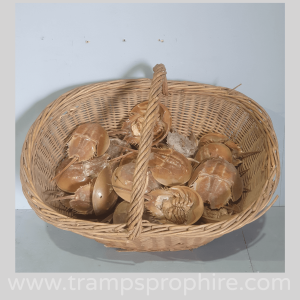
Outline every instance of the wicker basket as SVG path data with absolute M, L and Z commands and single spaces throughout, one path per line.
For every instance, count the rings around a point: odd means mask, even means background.
M 74 89 L 64 94 L 46 107 L 31 127 L 26 137 L 21 154 L 21 169 L 20 173 L 23 192 L 31 207 L 41 219 L 63 230 L 68 230 L 95 240 L 109 247 L 119 248 L 123 251 L 176 251 L 196 248 L 234 230 L 238 229 L 262 216 L 274 203 L 278 196 L 268 205 L 279 181 L 280 171 L 278 144 L 271 120 L 263 108 L 250 98 L 232 89 L 191 82 L 167 81 L 165 67 L 161 64 L 154 67 L 153 79 L 118 80 L 88 85 Z M 153 118 L 159 101 L 166 105 L 172 116 L 172 125 L 181 133 L 187 135 L 192 131 L 199 137 L 209 132 L 223 133 L 239 144 L 244 151 L 261 151 L 259 153 L 244 159 L 239 171 L 250 169 L 242 176 L 244 184 L 250 191 L 243 194 L 240 204 L 243 210 L 229 219 L 209 224 L 183 226 L 173 225 L 158 225 L 142 220 L 143 202 L 143 195 L 145 187 L 145 176 L 150 152 Z M 70 133 L 77 125 L 87 122 L 100 122 L 108 132 L 120 128 L 121 121 L 125 119 L 135 104 L 149 100 L 135 172 L 129 217 L 127 224 L 109 224 L 101 220 L 91 220 L 75 217 L 60 204 L 50 205 L 50 201 L 58 191 L 55 183 L 50 181 L 54 174 L 56 166 L 65 154 L 65 142 Z

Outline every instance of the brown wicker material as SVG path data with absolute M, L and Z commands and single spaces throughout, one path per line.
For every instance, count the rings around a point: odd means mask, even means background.
M 280 175 L 280 164 L 277 138 L 270 118 L 263 108 L 254 101 L 236 90 L 193 82 L 167 81 L 164 65 L 156 65 L 153 80 L 147 79 L 119 80 L 88 85 L 74 89 L 64 94 L 47 106 L 30 128 L 24 143 L 21 156 L 21 179 L 23 192 L 31 207 L 41 219 L 61 229 L 71 231 L 95 240 L 109 247 L 120 248 L 124 251 L 176 251 L 196 248 L 234 230 L 238 229 L 262 216 L 275 202 L 278 196 L 268 205 L 278 184 Z M 223 133 L 239 144 L 244 151 L 261 151 L 244 159 L 238 171 L 249 170 L 242 176 L 244 184 L 250 191 L 243 194 L 239 205 L 243 210 L 226 220 L 210 224 L 181 226 L 177 225 L 158 225 L 142 220 L 143 196 L 145 185 L 145 172 L 148 162 L 152 136 L 153 118 L 159 101 L 167 106 L 172 116 L 172 125 L 179 133 L 187 135 L 192 131 L 199 137 L 209 132 Z M 66 140 L 77 125 L 87 122 L 98 122 L 109 132 L 120 128 L 123 120 L 127 118 L 130 111 L 136 104 L 149 99 L 146 119 L 143 129 L 134 179 L 130 213 L 127 224 L 108 224 L 101 220 L 89 220 L 84 217 L 78 218 L 60 204 L 50 205 L 50 200 L 54 198 L 58 191 L 56 184 L 50 181 L 54 175 L 56 166 L 65 155 Z

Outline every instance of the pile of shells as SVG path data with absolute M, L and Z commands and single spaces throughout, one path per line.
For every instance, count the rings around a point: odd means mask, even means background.
M 175 128 L 171 129 L 171 114 L 165 105 L 159 104 L 159 113 L 154 128 L 154 134 L 147 174 L 147 186 L 144 196 L 144 210 L 143 219 L 153 223 L 187 225 L 204 222 L 214 222 L 237 212 L 234 205 L 241 197 L 244 190 L 243 181 L 236 167 L 241 164 L 244 158 L 258 152 L 244 153 L 240 147 L 224 135 L 217 133 L 208 133 L 199 139 L 192 133 L 187 137 L 177 132 Z M 58 165 L 53 179 L 61 192 L 57 194 L 56 198 L 50 200 L 50 204 L 58 201 L 66 210 L 71 211 L 76 215 L 82 215 L 104 222 L 119 224 L 126 223 L 129 210 L 135 166 L 144 118 L 148 101 L 139 104 L 134 107 L 120 130 L 109 133 L 98 123 L 87 123 L 80 125 L 73 131 L 67 144 L 66 156 Z

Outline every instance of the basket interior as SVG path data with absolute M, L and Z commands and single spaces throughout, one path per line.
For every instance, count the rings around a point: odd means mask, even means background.
M 81 91 L 78 95 L 66 96 L 62 98 L 60 107 L 54 110 L 43 124 L 35 140 L 32 164 L 33 182 L 37 193 L 42 200 L 61 214 L 76 218 L 73 213 L 60 204 L 50 205 L 49 200 L 53 199 L 59 191 L 55 183 L 50 181 L 58 164 L 66 155 L 66 141 L 77 125 L 88 122 L 99 122 L 108 132 L 115 129 L 120 128 L 122 121 L 126 119 L 132 108 L 140 102 L 148 100 L 149 82 L 147 81 L 144 85 L 140 84 L 138 88 L 132 88 L 127 85 L 102 89 L 97 89 L 88 93 Z M 167 106 L 172 116 L 172 127 L 176 128 L 178 132 L 187 135 L 192 131 L 199 138 L 209 132 L 216 132 L 224 134 L 240 145 L 243 151 L 262 151 L 257 154 L 244 159 L 242 165 L 238 166 L 239 171 L 248 170 L 243 176 L 244 186 L 251 191 L 243 194 L 239 204 L 242 210 L 246 209 L 259 195 L 267 179 L 267 156 L 266 133 L 261 130 L 256 121 L 242 104 L 223 94 L 219 96 L 189 90 L 169 88 L 169 96 L 161 98 L 162 103 Z

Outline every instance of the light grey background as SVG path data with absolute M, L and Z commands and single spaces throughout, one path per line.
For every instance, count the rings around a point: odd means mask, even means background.
M 280 196 L 274 206 L 285 206 L 284 175 L 284 128 L 285 124 L 284 57 L 284 4 L 27 4 L 16 4 L 16 159 L 16 209 L 30 208 L 22 192 L 19 176 L 21 150 L 27 131 L 36 118 L 45 107 L 63 93 L 75 87 L 94 82 L 126 78 L 152 77 L 152 67 L 159 62 L 166 65 L 168 79 L 200 82 L 233 88 L 240 83 L 238 90 L 250 97 L 264 107 L 272 119 L 279 143 L 282 173 L 280 182 L 276 192 Z M 163 43 L 157 39 L 164 39 Z

